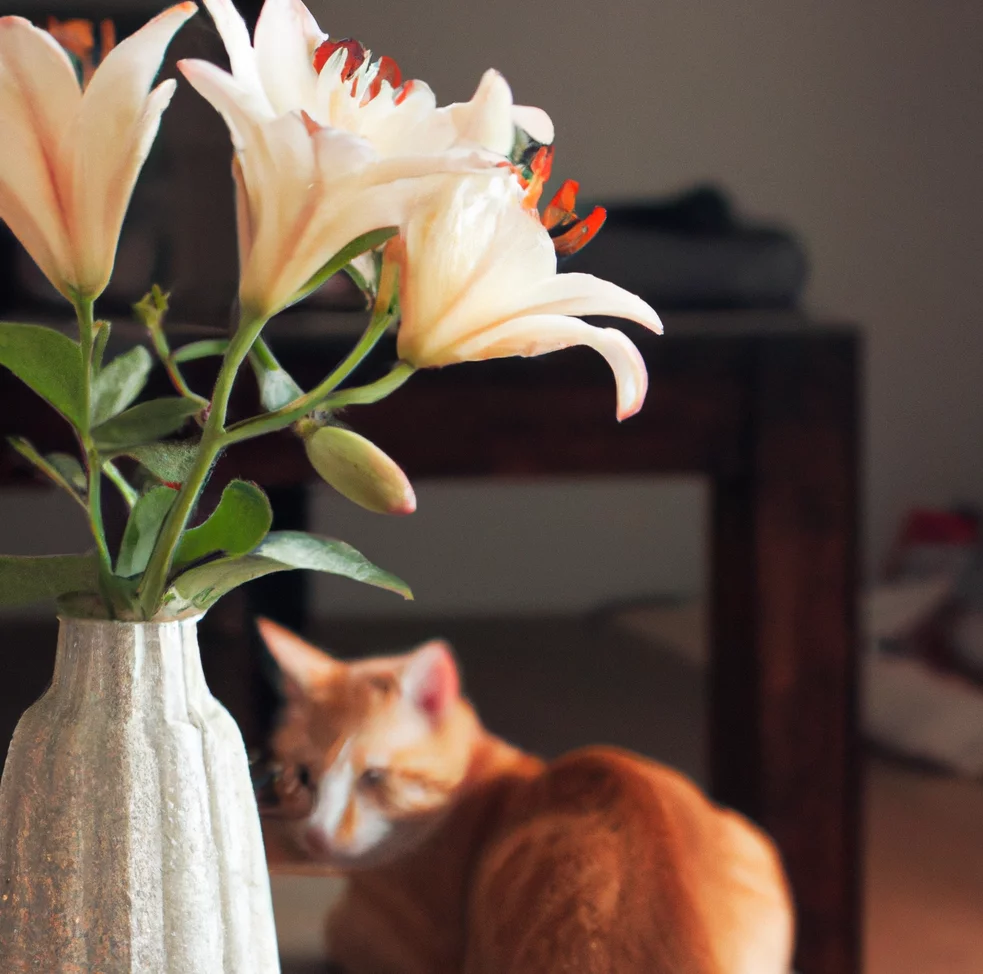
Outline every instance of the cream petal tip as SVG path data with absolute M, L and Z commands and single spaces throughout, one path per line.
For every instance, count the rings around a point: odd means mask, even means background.
M 151 93 L 151 97 L 156 98 L 155 107 L 159 106 L 165 108 L 173 97 L 177 89 L 177 79 L 169 78 L 160 83 Z
M 615 376 L 617 392 L 616 418 L 620 422 L 636 414 L 643 406 L 648 391 L 648 374 L 644 359 L 641 353 L 631 340 L 617 329 L 602 329 L 605 339 L 604 345 L 598 343 L 595 347 L 607 357 Z
M 643 388 L 639 391 L 631 393 L 622 400 L 621 390 L 619 390 L 618 404 L 616 412 L 616 418 L 619 423 L 633 416 L 639 412 L 644 404 L 647 389 Z
M 555 130 L 551 117 L 543 110 L 532 106 L 513 106 L 512 113 L 513 123 L 527 133 L 538 143 L 542 145 L 550 145 L 554 142 Z
M 179 18 L 183 21 L 185 21 L 198 12 L 198 5 L 190 0 L 184 2 L 177 4 L 166 9 L 157 15 L 148 22 L 149 24 L 156 23 L 172 18 Z

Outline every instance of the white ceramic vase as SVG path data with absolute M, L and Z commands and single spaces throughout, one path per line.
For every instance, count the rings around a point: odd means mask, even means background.
M 209 692 L 201 668 L 195 622 L 121 623 L 64 619 L 61 623 L 55 672 L 50 689 L 23 716 L 14 735 L 0 785 L 0 971 L 7 974 L 276 974 L 279 968 L 268 875 L 260 826 L 242 739 L 234 720 Z

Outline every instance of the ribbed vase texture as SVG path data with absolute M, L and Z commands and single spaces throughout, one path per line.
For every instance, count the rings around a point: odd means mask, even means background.
M 261 833 L 242 737 L 233 719 L 209 692 L 202 672 L 194 620 L 157 624 L 62 620 L 52 687 L 25 713 L 16 730 L 0 784 L 0 972 L 42 974 L 276 974 L 279 969 L 268 876 Z

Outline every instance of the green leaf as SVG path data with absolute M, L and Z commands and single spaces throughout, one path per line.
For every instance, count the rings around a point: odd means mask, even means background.
M 122 473 L 114 463 L 109 460 L 105 460 L 102 465 L 102 469 L 104 474 L 116 487 L 128 507 L 132 509 L 139 499 L 140 495 L 138 491 L 128 482 Z
M 130 513 L 124 533 L 116 565 L 116 575 L 127 578 L 137 575 L 145 569 L 165 518 L 176 498 L 178 492 L 169 487 L 159 486 L 150 489 L 138 499 Z
M 6 367 L 55 408 L 76 427 L 82 427 L 84 419 L 84 375 L 80 345 L 62 333 L 42 326 L 1 322 L 0 327 L 0 364 Z
M 98 448 L 105 452 L 122 452 L 131 447 L 149 444 L 184 427 L 186 420 L 200 410 L 199 404 L 183 397 L 164 397 L 136 405 L 93 430 L 93 437 Z
M 203 340 L 188 344 L 176 350 L 172 355 L 173 362 L 182 363 L 212 356 L 224 356 L 230 342 L 225 339 L 215 339 L 213 340 Z
M 153 364 L 150 354 L 144 346 L 136 346 L 112 360 L 93 380 L 91 392 L 91 421 L 93 426 L 98 426 L 124 410 L 134 402 L 145 386 Z
M 261 403 L 265 409 L 271 412 L 283 407 L 304 395 L 304 391 L 295 381 L 290 374 L 273 359 L 271 365 L 269 361 L 264 362 L 258 354 L 250 354 L 250 363 L 254 371 L 259 389 Z
M 84 494 L 88 488 L 87 476 L 84 469 L 78 459 L 68 453 L 54 452 L 47 455 L 46 459 L 51 466 L 60 473 L 67 482 L 80 493 Z
M 408 586 L 395 576 L 375 566 L 355 549 L 343 542 L 297 532 L 271 532 L 265 541 L 250 555 L 222 559 L 191 569 L 178 577 L 165 597 L 163 615 L 176 615 L 205 610 L 230 591 L 246 582 L 276 572 L 297 569 L 306 569 L 335 574 L 401 594 L 404 598 L 413 599 Z
M 66 594 L 98 591 L 98 569 L 95 554 L 79 555 L 37 556 L 0 556 L 0 604 L 9 605 L 24 604 L 53 599 Z
M 97 372 L 101 369 L 105 351 L 111 334 L 111 325 L 109 321 L 100 320 L 95 323 L 96 331 L 93 350 L 93 368 Z
M 377 567 L 353 547 L 341 541 L 296 531 L 281 531 L 270 533 L 253 554 L 275 560 L 290 568 L 311 570 L 338 575 L 367 584 L 389 590 L 410 600 L 414 597 L 409 587 L 397 577 Z
M 197 457 L 198 440 L 191 441 L 155 443 L 128 448 L 121 452 L 134 459 L 159 479 L 167 483 L 181 484 L 187 479 Z
M 77 460 L 67 454 L 54 453 L 44 458 L 29 441 L 20 437 L 11 437 L 7 439 L 14 449 L 33 464 L 53 482 L 66 491 L 88 512 L 83 496 L 86 491 L 87 483 L 84 471 Z
M 226 594 L 245 583 L 272 573 L 286 570 L 290 567 L 271 559 L 248 555 L 249 556 L 223 558 L 192 569 L 180 575 L 165 595 L 162 609 L 155 618 L 176 616 L 205 611 Z
M 269 531 L 272 521 L 272 510 L 266 496 L 259 487 L 252 483 L 236 480 L 227 485 L 217 507 L 203 524 L 186 532 L 182 537 L 176 556 L 176 564 L 181 567 L 218 552 L 233 556 L 244 555 L 256 548 Z

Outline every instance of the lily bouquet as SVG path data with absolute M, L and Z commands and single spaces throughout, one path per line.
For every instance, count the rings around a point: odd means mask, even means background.
M 341 542 L 296 532 L 272 532 L 270 503 L 257 485 L 234 479 L 205 518 L 197 507 L 217 459 L 231 445 L 289 427 L 302 437 L 313 468 L 342 494 L 375 512 L 408 513 L 416 507 L 412 487 L 393 459 L 338 421 L 343 407 L 376 402 L 400 388 L 417 370 L 504 356 L 534 356 L 580 343 L 597 349 L 615 372 L 619 420 L 640 409 L 648 381 L 640 352 L 620 330 L 590 326 L 579 315 L 618 316 L 660 332 L 659 317 L 643 300 L 610 283 L 585 274 L 557 274 L 557 257 L 579 249 L 599 231 L 605 212 L 575 215 L 577 184 L 569 179 L 543 209 L 539 202 L 553 159 L 553 126 L 543 110 L 514 105 L 510 88 L 498 72 L 487 71 L 470 101 L 440 108 L 426 83 L 403 79 L 396 62 L 349 39 L 329 39 L 300 0 L 266 0 L 253 37 L 229 0 L 204 0 L 227 49 L 232 73 L 198 59 L 178 63 L 184 78 L 221 113 L 231 134 L 241 270 L 237 322 L 229 337 L 172 348 L 165 327 L 166 295 L 157 288 L 134 308 L 175 390 L 169 397 L 139 401 L 154 361 L 143 345 L 106 361 L 111 324 L 98 316 L 97 300 L 108 285 L 128 200 L 177 83 L 171 79 L 152 87 L 166 48 L 197 7 L 190 2 L 174 6 L 116 45 L 109 24 L 97 33 L 85 22 L 51 23 L 45 31 L 18 17 L 0 17 L 0 215 L 78 317 L 77 338 L 36 324 L 0 323 L 0 362 L 56 409 L 75 431 L 79 455 L 43 455 L 23 438 L 12 445 L 84 509 L 96 545 L 90 554 L 0 558 L 0 602 L 58 599 L 64 616 L 159 622 L 200 614 L 235 586 L 271 572 L 300 568 L 333 572 L 410 595 L 405 585 Z M 274 318 L 343 271 L 364 291 L 371 312 L 364 335 L 319 385 L 305 391 L 278 363 L 266 339 Z M 381 337 L 396 328 L 398 360 L 382 379 L 359 385 L 356 370 Z M 230 416 L 230 393 L 247 362 L 258 380 L 263 411 L 253 416 Z M 118 490 L 131 510 L 118 550 L 110 550 L 103 521 L 103 491 Z M 221 357 L 217 380 L 207 395 L 191 389 L 182 372 L 183 363 L 207 356 Z

